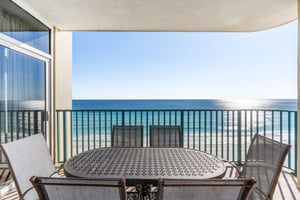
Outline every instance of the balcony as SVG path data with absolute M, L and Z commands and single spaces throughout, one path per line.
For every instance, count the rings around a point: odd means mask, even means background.
M 57 110 L 56 115 L 56 127 L 54 157 L 56 163 L 63 163 L 69 158 L 79 153 L 92 149 L 110 147 L 111 145 L 111 134 L 113 125 L 143 125 L 144 129 L 144 147 L 149 147 L 149 129 L 150 125 L 179 125 L 183 134 L 183 144 L 184 148 L 200 150 L 224 159 L 236 162 L 238 164 L 244 163 L 243 162 L 252 137 L 256 132 L 282 142 L 291 144 L 292 148 L 288 155 L 285 163 L 285 167 L 281 175 L 280 180 L 275 193 L 275 199 L 291 198 L 291 199 L 300 197 L 300 193 L 296 188 L 297 160 L 297 156 L 296 152 L 297 148 L 297 112 L 285 110 L 254 110 L 250 109 L 244 110 L 239 110 Z M 11 133 L 1 138 L 1 142 L 8 142 L 43 130 L 42 115 L 39 111 L 19 111 L 8 113 L 9 129 Z M 6 170 L 2 171 L 2 180 L 9 176 Z M 226 172 L 228 176 L 235 176 L 230 169 Z M 35 123 L 29 123 L 34 119 Z
M 57 110 L 56 114 L 57 120 L 56 146 L 57 148 L 56 161 L 60 163 L 64 162 L 69 158 L 81 152 L 92 149 L 107 147 L 111 147 L 111 133 L 113 125 L 143 125 L 144 129 L 144 147 L 149 147 L 149 129 L 150 125 L 179 125 L 183 134 L 183 144 L 184 148 L 195 149 L 209 153 L 221 158 L 239 163 L 244 161 L 252 136 L 256 133 L 261 134 L 285 143 L 291 144 L 292 148 L 284 165 L 296 174 L 296 153 L 297 145 L 296 141 L 297 125 L 297 112 L 284 110 Z

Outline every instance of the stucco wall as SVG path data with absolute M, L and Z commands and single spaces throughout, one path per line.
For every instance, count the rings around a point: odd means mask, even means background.
M 53 79 L 54 93 L 54 124 L 55 128 L 54 147 L 54 162 L 57 163 L 59 157 L 62 152 L 58 152 L 58 146 L 61 149 L 68 148 L 64 146 L 64 137 L 67 141 L 66 140 L 66 144 L 70 144 L 71 134 L 69 129 L 65 129 L 63 121 L 64 117 L 65 117 L 66 127 L 71 127 L 67 124 L 71 122 L 70 116 L 57 116 L 56 110 L 63 110 L 72 109 L 72 32 L 62 32 L 56 29 L 55 28 L 54 43 L 54 75 Z M 62 132 L 63 129 L 66 132 Z M 70 151 L 70 149 L 67 150 Z
M 55 67 L 54 72 L 54 91 L 55 95 L 54 104 L 55 110 L 60 109 L 72 109 L 72 32 L 61 32 L 55 29 L 55 34 L 54 49 L 55 47 L 54 60 Z

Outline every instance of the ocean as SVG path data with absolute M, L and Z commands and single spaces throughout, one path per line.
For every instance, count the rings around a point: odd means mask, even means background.
M 71 145 L 69 146 L 74 154 L 82 152 L 89 149 L 107 147 L 111 146 L 111 138 L 113 126 L 118 125 L 143 125 L 144 135 L 144 146 L 149 147 L 150 125 L 175 125 L 180 126 L 183 137 L 184 147 L 196 149 L 230 160 L 236 160 L 238 155 L 238 149 L 241 149 L 243 160 L 245 153 L 253 135 L 258 133 L 285 143 L 290 143 L 292 147 L 288 161 L 285 165 L 292 169 L 295 169 L 295 146 L 297 130 L 297 99 L 265 99 L 263 100 L 73 100 L 73 106 L 72 111 L 57 111 L 58 120 L 64 121 L 65 117 L 71 117 L 71 122 L 65 127 L 59 127 L 59 135 L 67 134 L 69 129 L 71 132 Z M 68 139 L 67 135 L 63 137 Z
M 297 111 L 297 99 L 271 99 L 249 100 L 218 100 L 212 99 L 210 100 L 206 99 L 200 100 L 73 100 L 73 110 L 178 110 L 182 109 L 186 110 L 193 109 L 214 109 L 218 110 L 237 109 L 254 109 L 277 110 L 284 110 Z

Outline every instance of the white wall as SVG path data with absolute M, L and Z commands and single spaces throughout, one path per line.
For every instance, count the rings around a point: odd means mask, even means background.
M 54 28 L 54 78 L 53 76 L 54 96 L 54 129 L 55 131 L 53 140 L 54 144 L 53 148 L 54 162 L 57 163 L 57 158 L 61 155 L 58 155 L 58 146 L 63 149 L 64 148 L 64 142 L 62 142 L 64 138 L 67 138 L 67 142 L 69 145 L 71 137 L 70 130 L 67 130 L 65 137 L 60 131 L 60 134 L 57 134 L 58 129 L 61 130 L 65 130 L 63 126 L 57 127 L 58 124 L 63 125 L 63 116 L 57 117 L 56 110 L 65 110 L 72 109 L 72 32 L 62 32 Z M 70 115 L 68 115 L 66 121 L 66 127 L 70 127 Z M 59 144 L 58 141 L 62 141 Z

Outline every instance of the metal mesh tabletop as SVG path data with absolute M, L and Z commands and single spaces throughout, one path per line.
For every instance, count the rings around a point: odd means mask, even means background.
M 89 178 L 117 178 L 136 179 L 147 179 L 152 180 L 160 178 L 165 178 L 206 179 L 222 176 L 225 172 L 225 166 L 223 162 L 217 158 L 206 153 L 199 151 L 181 148 L 104 148 L 102 149 L 90 150 L 77 155 L 68 160 L 64 165 L 66 176 L 71 176 Z

